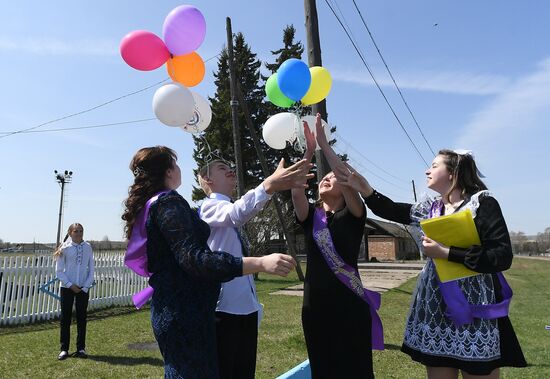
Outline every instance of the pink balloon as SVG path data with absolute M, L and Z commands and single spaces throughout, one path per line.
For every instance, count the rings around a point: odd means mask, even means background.
M 153 70 L 163 65 L 169 59 L 170 54 L 162 39 L 153 33 L 143 30 L 137 30 L 129 33 L 121 40 L 120 49 L 121 56 L 127 64 L 135 69 L 145 71 Z
M 174 56 L 185 55 L 194 51 L 200 46 L 204 39 L 206 32 L 206 22 L 203 15 L 196 7 L 189 5 L 181 5 L 172 10 L 167 16 L 163 25 L 163 37 L 168 49 Z

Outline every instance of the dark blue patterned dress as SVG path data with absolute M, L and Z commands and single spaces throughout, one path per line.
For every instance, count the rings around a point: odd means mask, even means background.
M 153 330 L 165 363 L 165 378 L 183 378 L 188 379 L 199 378 L 216 379 L 218 375 L 215 329 L 215 308 L 220 289 L 220 284 L 242 274 L 242 260 L 224 252 L 212 252 L 206 243 L 210 233 L 209 226 L 200 219 L 197 214 L 175 190 L 160 197 L 151 207 L 146 225 L 148 238 L 147 245 L 148 268 L 153 274 L 149 281 L 154 290 L 151 306 L 151 317 Z

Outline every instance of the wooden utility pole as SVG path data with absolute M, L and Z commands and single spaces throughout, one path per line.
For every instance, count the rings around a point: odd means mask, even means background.
M 245 117 L 246 123 L 252 138 L 256 152 L 260 161 L 263 173 L 265 177 L 269 176 L 270 174 L 263 150 L 261 148 L 260 141 L 250 116 L 239 82 L 237 82 L 236 91 Z M 304 281 L 304 276 L 296 254 L 297 250 L 293 240 L 290 238 L 290 234 L 283 215 L 281 204 L 281 200 L 278 193 L 275 193 L 272 198 L 272 203 L 276 210 L 277 216 L 281 225 L 285 239 L 289 250 L 289 254 L 298 262 L 296 269 L 298 276 L 301 281 Z
M 413 179 L 412 182 L 412 186 L 414 198 L 414 201 L 417 202 L 417 196 L 415 187 L 415 183 Z
M 231 19 L 227 16 L 226 20 L 227 38 L 227 45 L 230 76 L 230 89 L 231 99 L 230 103 L 231 107 L 234 153 L 237 178 L 237 197 L 241 197 L 244 193 L 244 179 L 242 159 L 242 154 L 240 132 L 238 122 L 238 105 L 239 105 L 236 94 L 236 76 L 234 60 L 233 43 L 233 39 L 231 23 Z
M 321 51 L 316 4 L 316 0 L 304 0 L 305 16 L 305 23 L 307 38 L 308 64 L 310 67 L 317 66 L 322 66 Z M 324 155 L 321 150 L 316 150 L 315 154 L 316 158 L 317 172 L 317 178 L 318 182 L 330 171 L 330 167 Z M 312 114 L 315 115 L 320 112 L 322 119 L 328 122 L 328 117 L 326 107 L 326 101 L 324 100 L 316 104 L 312 105 Z
M 252 137 L 256 152 L 260 160 L 263 172 L 266 177 L 270 175 L 266 160 L 261 147 L 259 138 L 254 127 L 238 81 L 237 80 L 234 66 L 231 21 L 227 16 L 226 21 L 227 28 L 228 52 L 230 75 L 230 83 L 231 103 L 233 132 L 236 166 L 238 182 L 238 197 L 244 195 L 244 179 L 242 167 L 241 149 L 240 142 L 240 132 L 237 118 L 239 101 L 242 108 L 248 128 Z M 297 251 L 293 241 L 289 238 L 289 234 L 287 226 L 284 221 L 284 216 L 281 207 L 280 199 L 276 193 L 273 197 L 273 203 L 288 246 L 290 255 L 298 262 L 296 251 Z M 295 267 L 300 280 L 304 282 L 304 275 L 299 264 Z

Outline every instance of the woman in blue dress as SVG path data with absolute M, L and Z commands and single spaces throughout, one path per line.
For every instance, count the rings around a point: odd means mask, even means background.
M 140 149 L 132 159 L 130 167 L 135 179 L 129 190 L 129 195 L 125 202 L 125 210 L 122 218 L 125 222 L 125 234 L 130 239 L 134 226 L 137 231 L 140 212 L 147 212 L 145 216 L 147 270 L 151 275 L 149 283 L 154 290 L 151 303 L 151 318 L 153 330 L 165 363 L 165 378 L 218 378 L 215 326 L 215 309 L 221 283 L 239 276 L 259 272 L 264 272 L 285 276 L 293 269 L 296 263 L 289 255 L 273 254 L 268 256 L 239 258 L 224 252 L 212 252 L 206 244 L 210 231 L 208 226 L 175 190 L 181 183 L 181 173 L 176 161 L 177 157 L 174 151 L 166 147 L 158 146 Z M 149 200 L 157 195 L 157 199 L 146 206 Z

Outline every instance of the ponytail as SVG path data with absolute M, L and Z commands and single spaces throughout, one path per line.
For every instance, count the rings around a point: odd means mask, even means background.
M 69 236 L 69 232 L 68 231 L 63 240 L 63 241 L 57 248 L 54 252 L 53 255 L 55 259 L 59 259 L 57 258 L 61 257 L 63 249 L 64 249 L 65 245 L 64 243 L 65 243 Z

